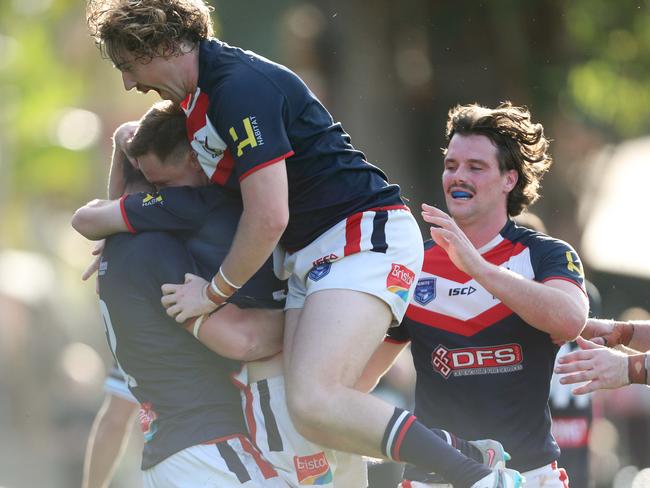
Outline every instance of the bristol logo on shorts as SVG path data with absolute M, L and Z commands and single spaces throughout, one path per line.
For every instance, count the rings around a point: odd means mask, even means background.
M 408 293 L 415 277 L 415 273 L 405 266 L 400 264 L 392 263 L 392 267 L 390 272 L 387 277 L 386 286 L 389 291 L 398 295 L 403 301 L 408 302 Z
M 523 356 L 521 346 L 517 344 L 502 345 L 471 348 L 448 349 L 440 345 L 431 353 L 431 363 L 435 371 L 447 380 L 452 374 L 457 377 L 464 376 L 507 373 L 522 370 Z
M 324 452 L 320 452 L 316 454 L 305 456 L 293 456 L 294 463 L 299 484 L 302 485 L 323 485 L 331 483 L 333 478 L 330 467 Z
M 436 296 L 436 280 L 435 276 L 430 278 L 423 278 L 419 280 L 416 286 L 414 294 L 414 300 L 422 305 L 425 305 L 431 302 Z
M 158 416 L 150 402 L 146 402 L 141 405 L 139 414 L 139 418 L 141 429 L 143 433 L 145 442 L 150 442 L 157 432 L 158 424 Z
M 331 263 L 327 262 L 317 265 L 312 268 L 308 275 L 309 279 L 314 280 L 312 281 L 317 281 L 321 279 L 329 273 L 331 267 Z

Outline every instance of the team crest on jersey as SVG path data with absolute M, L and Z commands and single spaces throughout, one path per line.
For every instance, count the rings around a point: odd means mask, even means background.
M 161 205 L 164 203 L 162 195 L 161 195 L 157 193 L 147 193 L 143 199 L 142 202 L 142 207 L 147 207 L 159 204 Z
M 312 267 L 311 271 L 309 273 L 308 277 L 313 281 L 317 281 L 321 279 L 329 273 L 331 268 L 331 263 L 327 262 L 320 264 Z
M 218 147 L 211 147 L 209 144 L 209 140 L 207 134 L 200 134 L 203 136 L 203 140 L 198 138 L 200 137 L 195 135 L 193 140 L 197 142 L 205 151 L 210 158 L 215 159 L 223 155 L 224 150 Z
M 415 273 L 405 266 L 397 263 L 392 263 L 392 267 L 387 277 L 386 287 L 389 291 L 398 295 L 403 301 L 408 302 L 408 293 L 415 277 Z
M 435 276 L 430 278 L 423 278 L 419 280 L 416 286 L 414 293 L 414 300 L 421 305 L 425 305 L 429 303 L 435 299 L 436 295 L 436 280 Z
M 293 456 L 294 464 L 299 484 L 302 485 L 323 485 L 331 483 L 333 479 L 331 469 L 324 452 L 319 453 L 307 456 Z
M 523 354 L 520 344 L 506 344 L 504 345 L 450 349 L 440 345 L 431 353 L 431 363 L 435 371 L 446 379 L 452 376 L 466 376 L 509 373 L 523 369 Z
M 150 402 L 146 402 L 141 405 L 139 415 L 140 425 L 143 433 L 145 442 L 150 442 L 157 432 L 158 426 L 158 416 Z

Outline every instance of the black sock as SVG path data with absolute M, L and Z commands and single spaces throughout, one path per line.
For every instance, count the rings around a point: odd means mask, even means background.
M 429 429 L 441 438 L 449 445 L 457 449 L 466 456 L 482 464 L 483 462 L 483 456 L 480 450 L 466 440 L 456 437 L 453 433 L 440 429 L 435 429 Z
M 435 472 L 443 476 L 446 480 L 457 488 L 470 488 L 472 484 L 490 474 L 491 470 L 463 454 L 446 442 L 444 434 L 433 432 L 422 424 L 408 411 L 396 408 L 394 413 L 386 429 L 382 442 L 383 453 L 389 458 L 399 462 L 405 462 L 413 465 L 428 472 Z

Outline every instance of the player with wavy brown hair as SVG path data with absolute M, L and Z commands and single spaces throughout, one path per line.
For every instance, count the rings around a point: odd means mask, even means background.
M 506 102 L 493 109 L 474 104 L 455 107 L 449 112 L 442 184 L 449 214 L 433 206 L 423 205 L 423 219 L 431 225 L 431 241 L 425 242 L 425 257 L 422 272 L 402 325 L 389 330 L 387 339 L 374 356 L 381 364 L 371 363 L 369 373 L 383 370 L 410 340 L 417 376 L 415 413 L 425 425 L 442 427 L 466 438 L 490 438 L 499 440 L 512 456 L 509 466 L 524 474 L 527 487 L 567 488 L 567 474 L 556 465 L 560 450 L 552 435 L 548 397 L 558 342 L 576 339 L 585 324 L 588 307 L 581 264 L 577 255 L 569 244 L 519 226 L 511 219 L 538 198 L 539 182 L 552 163 L 542 125 L 532 121 L 528 110 Z M 409 468 L 403 486 L 433 486 L 452 481 Z M 368 388 L 377 378 L 372 373 L 363 380 Z
M 455 134 L 464 135 L 483 135 L 492 141 L 497 149 L 497 157 L 500 171 L 517 170 L 517 180 L 513 189 L 509 192 L 507 200 L 507 214 L 514 218 L 538 199 L 541 180 L 552 164 L 552 158 L 548 152 L 549 140 L 545 137 L 542 124 L 531 122 L 530 113 L 526 108 L 513 106 L 510 102 L 506 102 L 493 109 L 489 109 L 478 105 L 455 106 L 448 114 L 446 141 L 450 142 Z

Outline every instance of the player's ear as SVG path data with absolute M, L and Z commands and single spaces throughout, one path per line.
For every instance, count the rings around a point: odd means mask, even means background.
M 518 181 L 518 172 L 515 169 L 506 171 L 505 189 L 507 193 L 508 193 L 514 189 Z
M 202 171 L 202 168 L 198 160 L 198 156 L 196 152 L 194 150 L 190 150 L 189 153 L 190 163 L 192 167 L 192 168 L 197 170 Z

